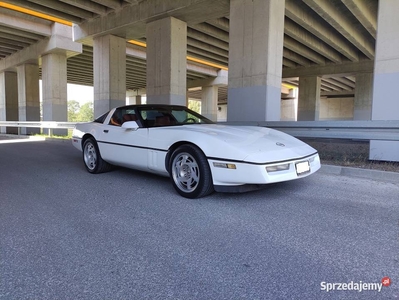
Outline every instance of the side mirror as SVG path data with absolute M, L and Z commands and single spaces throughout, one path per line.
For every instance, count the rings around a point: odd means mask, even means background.
M 131 130 L 136 131 L 139 127 L 136 121 L 126 121 L 128 122 L 124 122 L 121 127 L 127 130 Z

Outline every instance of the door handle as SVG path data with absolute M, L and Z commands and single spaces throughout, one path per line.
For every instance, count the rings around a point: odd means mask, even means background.
M 104 133 L 108 133 L 110 131 L 108 130 L 103 130 Z

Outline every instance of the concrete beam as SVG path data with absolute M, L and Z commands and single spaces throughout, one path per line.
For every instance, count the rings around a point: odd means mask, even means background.
M 214 77 L 218 76 L 218 73 L 219 69 L 212 67 L 204 65 L 201 65 L 187 61 L 187 71 L 195 72 L 201 74 L 208 76 Z M 142 47 L 138 47 L 127 42 L 126 53 L 129 57 L 130 56 L 139 58 L 145 60 L 147 59 L 147 55 L 143 48 Z
M 342 0 L 343 3 L 352 13 L 366 29 L 374 38 L 376 38 L 377 22 L 377 10 L 378 8 L 373 5 L 376 1 L 352 0 Z
M 334 91 L 334 90 L 337 91 L 342 91 L 343 89 L 330 82 L 329 80 L 325 80 L 323 79 L 321 83 L 321 85 L 330 89 Z
M 228 51 L 229 49 L 229 43 L 213 37 L 201 32 L 191 28 L 187 28 L 187 36 L 193 39 L 195 39 L 204 43 L 207 43 L 224 50 Z
M 205 50 L 200 49 L 189 45 L 187 45 L 187 53 L 189 56 L 193 56 L 198 58 L 200 59 L 204 59 L 208 61 L 218 63 L 216 64 L 228 65 L 228 57 L 223 56 L 216 54 L 210 53 Z
M 335 80 L 340 82 L 352 89 L 356 88 L 355 87 L 355 82 L 347 78 L 343 77 L 334 77 Z
M 353 97 L 355 92 L 354 91 L 354 90 L 349 91 L 345 90 L 341 90 L 343 91 L 321 91 L 320 96 L 323 97 L 335 96 L 346 97 Z
M 85 10 L 80 9 L 74 6 L 58 1 L 55 5 L 54 0 L 29 0 L 29 2 L 32 2 L 49 8 L 52 9 L 56 8 L 58 10 L 56 11 L 61 11 L 70 15 L 76 16 L 82 19 L 86 19 L 91 18 L 95 16 L 92 12 Z
M 286 35 L 284 37 L 284 47 L 289 49 L 303 56 L 316 63 L 320 65 L 325 65 L 326 61 L 325 57 L 321 55 L 310 49 L 301 43 Z
M 295 68 L 297 66 L 296 63 L 288 59 L 283 57 L 283 66 L 291 68 Z
M 335 6 L 333 2 L 328 1 L 308 0 L 303 0 L 304 4 L 305 3 L 317 13 L 334 28 L 340 33 L 349 41 L 354 45 L 370 59 L 374 59 L 375 51 L 375 44 L 359 32 L 349 19 Z
M 220 70 L 217 77 L 214 77 L 196 80 L 189 81 L 187 82 L 187 86 L 188 90 L 190 88 L 206 86 L 227 86 L 228 84 L 228 72 L 224 70 Z
M 24 18 L 19 17 L 12 15 L 7 14 L 3 12 L 0 12 L 0 25 L 20 30 L 24 32 L 28 32 L 34 34 L 43 36 L 47 36 L 47 37 L 51 35 L 51 26 L 38 22 Z
M 219 19 L 209 20 L 206 22 L 214 26 L 227 32 L 229 32 L 229 20 L 226 18 L 217 18 Z
M 344 84 L 340 81 L 337 81 L 336 78 L 332 77 L 330 78 L 323 78 L 323 81 L 327 82 L 336 86 L 340 88 L 345 90 L 352 89 L 351 87 Z
M 96 3 L 91 1 L 83 0 L 58 0 L 61 2 L 83 9 L 94 12 L 95 13 L 99 15 L 104 15 L 108 13 L 108 9 L 102 5 Z
M 374 65 L 374 61 L 368 60 L 355 63 L 334 64 L 322 66 L 316 66 L 304 67 L 293 69 L 283 69 L 283 78 L 286 78 L 302 76 L 324 76 L 329 77 L 329 75 L 340 76 L 346 76 L 350 74 L 366 73 L 373 72 Z
M 190 39 L 188 36 L 187 41 L 188 46 L 192 46 L 206 51 L 211 53 L 226 57 L 227 59 L 228 57 L 228 51 L 214 46 L 210 44 L 205 43 L 201 41 L 191 38 Z
M 312 62 L 306 58 L 288 49 L 284 48 L 283 51 L 283 57 L 288 59 L 302 66 L 310 66 Z
M 29 46 L 20 51 L 13 54 L 14 55 L 9 56 L 4 59 L 0 60 L 0 72 L 13 68 L 21 64 L 34 62 L 35 63 L 40 56 L 51 53 L 55 53 L 64 54 L 69 57 L 82 53 L 82 44 L 74 42 L 72 40 L 70 28 L 71 27 L 55 23 L 52 26 L 52 34 L 50 38 L 47 38 L 35 44 Z
M 23 43 L 26 45 L 28 45 L 32 43 L 36 42 L 36 39 L 29 38 L 25 37 L 18 36 L 14 34 L 10 33 L 0 32 L 0 38 L 3 39 L 15 42 Z
M 58 18 L 70 21 L 75 23 L 79 23 L 83 20 L 82 19 L 74 15 L 66 13 L 65 12 L 54 9 L 33 3 L 29 1 L 23 0 L 7 0 L 8 3 L 33 10 L 37 12 L 57 17 Z M 52 0 L 51 1 L 54 6 L 54 1 Z
M 336 63 L 342 63 L 342 58 L 339 52 L 338 52 L 322 41 L 314 36 L 297 24 L 290 19 L 285 17 L 284 29 L 284 33 L 294 39 L 301 43 L 330 60 Z
M 110 0 L 92 0 L 92 1 L 100 4 L 104 6 L 106 6 L 113 9 L 117 9 L 121 7 L 121 5 L 120 1 Z
M 309 12 L 303 9 L 299 1 L 295 0 L 285 0 L 285 15 L 316 36 L 346 57 L 352 61 L 359 61 L 358 50 L 350 43 L 337 33 L 331 30 L 331 28 L 326 24 L 319 22 L 319 19 Z
M 108 34 L 114 35 L 128 39 L 140 38 L 146 35 L 146 24 L 150 22 L 168 17 L 174 17 L 187 23 L 188 25 L 195 24 L 229 15 L 229 0 L 193 0 L 189 1 L 183 0 L 146 0 L 134 5 L 126 5 L 121 9 L 101 17 L 89 20 L 73 28 L 75 40 L 79 41 L 92 37 Z M 97 3 L 106 4 L 101 0 L 96 0 Z
M 198 23 L 200 24 L 196 24 L 189 26 L 192 28 L 196 30 L 204 33 L 217 39 L 221 40 L 225 42 L 229 42 L 229 33 L 223 30 L 221 30 L 211 25 L 204 23 Z

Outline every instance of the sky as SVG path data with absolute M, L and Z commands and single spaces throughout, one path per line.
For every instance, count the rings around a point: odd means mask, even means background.
M 78 101 L 81 105 L 88 102 L 93 102 L 94 100 L 94 96 L 93 87 L 80 85 L 72 84 L 68 84 L 67 87 L 67 100 L 74 100 Z
M 93 102 L 94 100 L 94 96 L 93 87 L 80 85 L 72 84 L 67 84 L 67 101 L 74 100 L 78 101 L 81 106 L 86 103 L 89 102 Z M 42 82 L 40 79 L 40 101 L 42 101 Z

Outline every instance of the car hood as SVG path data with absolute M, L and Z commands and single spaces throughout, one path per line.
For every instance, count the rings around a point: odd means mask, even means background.
M 241 159 L 249 162 L 262 163 L 273 162 L 304 157 L 316 153 L 317 151 L 305 143 L 285 133 L 270 128 L 251 126 L 236 126 L 213 124 L 208 124 L 196 125 L 184 125 L 185 130 L 191 131 L 200 132 L 223 142 L 229 146 L 240 150 L 241 153 L 246 153 Z M 219 149 L 223 151 L 225 149 Z

